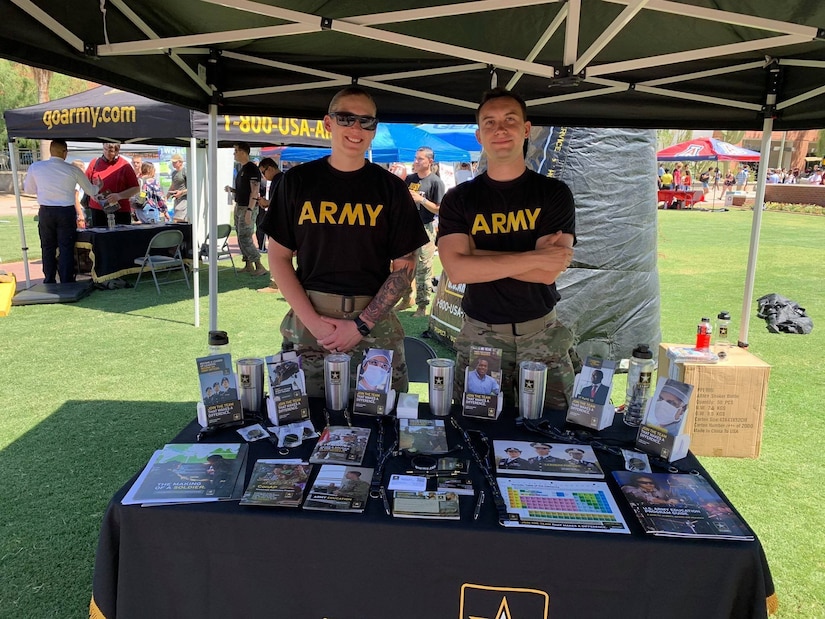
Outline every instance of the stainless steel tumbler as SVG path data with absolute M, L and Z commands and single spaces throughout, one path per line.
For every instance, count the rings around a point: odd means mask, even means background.
M 537 361 L 521 361 L 519 365 L 519 381 L 518 385 L 519 399 L 519 416 L 528 419 L 539 419 L 543 413 L 547 375 L 547 368 L 545 364 Z
M 264 418 L 263 402 L 264 398 L 264 360 L 257 358 L 245 358 L 237 361 L 238 390 L 245 419 Z
M 445 416 L 449 415 L 452 403 L 452 398 L 455 367 L 455 361 L 451 359 L 442 358 L 428 359 L 429 369 L 429 402 L 432 414 L 436 416 Z
M 329 411 L 342 411 L 346 409 L 349 402 L 350 380 L 350 365 L 351 355 L 344 353 L 333 353 L 324 358 L 324 383 L 326 406 Z

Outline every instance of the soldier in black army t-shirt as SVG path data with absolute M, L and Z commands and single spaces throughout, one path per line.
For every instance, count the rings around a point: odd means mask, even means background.
M 323 356 L 331 352 L 353 353 L 358 363 L 367 347 L 393 350 L 393 389 L 406 392 L 408 383 L 403 346 L 403 330 L 392 308 L 409 285 L 415 269 L 414 252 L 428 240 L 404 181 L 364 159 L 377 128 L 376 107 L 371 95 L 359 87 L 348 87 L 334 95 L 323 125 L 331 135 L 331 156 L 287 170 L 272 197 L 276 208 L 270 208 L 262 227 L 270 238 L 268 257 L 272 276 L 291 308 L 281 324 L 284 348 L 294 348 L 301 356 L 309 396 L 323 395 Z M 297 270 L 293 266 L 293 251 L 297 257 Z

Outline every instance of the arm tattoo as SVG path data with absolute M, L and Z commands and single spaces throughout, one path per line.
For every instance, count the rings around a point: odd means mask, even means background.
M 413 252 L 394 261 L 394 270 L 385 281 L 368 306 L 362 313 L 363 318 L 375 323 L 384 317 L 395 305 L 411 284 L 414 276 L 415 264 Z

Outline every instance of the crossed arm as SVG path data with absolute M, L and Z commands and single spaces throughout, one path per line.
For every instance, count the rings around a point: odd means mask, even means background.
M 553 234 L 546 235 L 538 239 L 534 249 L 524 252 L 505 252 L 477 249 L 471 237 L 465 234 L 452 234 L 442 237 L 438 244 L 440 259 L 452 283 L 483 283 L 505 278 L 511 278 L 526 282 L 550 284 L 554 282 L 560 273 L 566 270 L 572 260 L 573 235 L 559 231 Z
M 362 339 L 353 320 L 332 318 L 319 315 L 310 302 L 303 287 L 299 281 L 292 262 L 293 251 L 274 241 L 270 236 L 268 250 L 268 259 L 271 273 L 285 299 L 300 320 L 316 338 L 320 346 L 328 350 L 346 352 L 353 349 Z M 366 309 L 361 312 L 360 318 L 371 328 L 392 309 L 410 284 L 414 276 L 415 267 L 414 252 L 393 260 L 391 272 Z

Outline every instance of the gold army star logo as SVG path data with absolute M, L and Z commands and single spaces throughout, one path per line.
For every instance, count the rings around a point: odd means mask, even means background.
M 461 588 L 461 595 L 459 619 L 549 619 L 549 595 L 544 591 L 533 589 L 514 587 L 498 587 L 465 583 Z
M 338 370 L 331 370 L 330 373 L 330 378 L 331 382 L 340 382 L 341 376 L 341 372 Z
M 434 382 L 434 386 L 436 389 L 440 389 L 444 387 L 444 377 L 442 376 L 436 376 L 433 378 Z
M 524 389 L 527 391 L 533 391 L 535 387 L 534 386 L 534 380 L 532 379 L 525 379 L 524 384 Z

